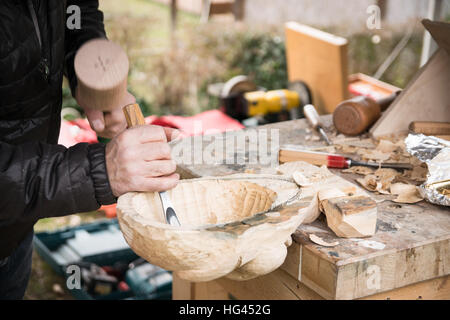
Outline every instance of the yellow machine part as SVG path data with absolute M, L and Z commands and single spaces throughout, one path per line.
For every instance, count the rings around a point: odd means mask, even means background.
M 244 94 L 244 97 L 247 102 L 248 110 L 248 116 L 251 117 L 258 115 L 264 115 L 270 113 L 276 113 L 280 112 L 284 110 L 290 110 L 294 108 L 298 108 L 301 102 L 299 95 L 297 92 L 284 89 L 280 90 L 248 92 Z

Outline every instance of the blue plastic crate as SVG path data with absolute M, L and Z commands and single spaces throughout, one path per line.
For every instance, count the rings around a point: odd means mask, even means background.
M 67 266 L 81 262 L 86 262 L 93 263 L 99 266 L 110 266 L 117 263 L 128 264 L 139 258 L 129 247 L 126 243 L 120 230 L 117 219 L 103 220 L 88 224 L 81 225 L 76 227 L 68 227 L 54 231 L 36 233 L 34 239 L 34 246 L 39 255 L 60 275 L 66 279 L 71 275 L 66 273 Z M 101 295 L 93 296 L 83 289 L 75 289 L 69 290 L 76 299 L 90 300 L 145 299 L 170 299 L 171 295 L 171 280 L 169 287 L 166 275 L 165 280 L 161 288 L 152 287 L 147 290 L 136 292 L 131 289 L 127 291 L 115 291 L 105 295 Z M 149 288 L 145 284 L 139 285 L 134 282 L 129 287 Z M 155 276 L 161 277 L 161 272 L 165 272 L 171 276 L 167 271 L 163 270 Z M 130 278 L 135 281 L 137 277 Z M 148 281 L 148 279 L 142 279 L 142 281 Z

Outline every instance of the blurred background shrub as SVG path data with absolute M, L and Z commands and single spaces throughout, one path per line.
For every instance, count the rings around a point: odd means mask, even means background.
M 199 16 L 181 11 L 178 16 L 177 32 L 171 33 L 169 7 L 147 0 L 130 0 L 124 5 L 122 1 L 109 0 L 101 2 L 101 7 L 105 14 L 105 24 L 109 38 L 123 46 L 130 59 L 129 89 L 136 97 L 146 116 L 152 114 L 161 115 L 165 114 L 192 115 L 218 106 L 217 98 L 208 95 L 207 86 L 212 83 L 226 81 L 235 75 L 242 74 L 251 76 L 258 85 L 269 89 L 285 88 L 287 84 L 287 75 L 283 26 L 274 27 L 254 26 L 238 23 L 218 21 L 201 24 Z M 325 31 L 346 37 L 349 41 L 349 73 L 361 72 L 372 76 L 405 34 L 387 29 L 351 34 L 329 27 Z M 396 86 L 404 87 L 418 70 L 423 33 L 423 29 L 418 23 L 407 45 L 381 79 Z M 64 107 L 77 107 L 67 88 L 64 91 Z M 374 41 L 374 33 L 378 36 L 380 41 Z

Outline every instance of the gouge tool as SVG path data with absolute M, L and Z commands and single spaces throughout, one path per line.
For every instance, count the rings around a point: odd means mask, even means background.
M 320 134 L 325 142 L 329 145 L 333 145 L 332 144 L 329 139 L 324 130 L 319 116 L 314 106 L 310 104 L 308 104 L 304 106 L 303 111 L 305 116 L 313 128 L 317 130 Z

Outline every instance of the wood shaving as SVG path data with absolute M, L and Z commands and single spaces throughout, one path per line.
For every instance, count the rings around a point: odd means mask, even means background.
M 390 183 L 391 184 L 400 174 L 399 172 L 393 169 L 387 168 L 381 168 L 376 170 L 374 174 L 378 180 L 382 183 L 385 190 L 389 190 Z
M 364 178 L 360 178 L 356 179 L 357 182 L 366 189 L 373 192 L 377 190 L 377 186 L 378 182 L 376 176 L 372 174 L 368 174 L 370 175 L 366 175 Z
M 384 153 L 390 153 L 396 150 L 399 146 L 395 144 L 388 140 L 380 140 L 378 145 L 376 149 Z
M 382 151 L 376 150 L 358 149 L 357 153 L 364 159 L 366 160 L 370 160 L 378 162 L 382 162 L 388 160 L 390 157 L 390 153 L 380 152 Z
M 358 150 L 359 148 L 353 146 L 345 145 L 335 145 L 335 146 L 341 153 L 348 154 L 355 154 Z
M 333 146 L 317 146 L 319 147 L 314 147 L 309 149 L 309 150 L 314 151 L 330 153 L 334 154 L 335 152 L 336 154 L 336 148 Z
M 423 200 L 423 198 L 420 194 L 416 186 L 410 184 L 398 183 L 393 183 L 395 184 L 391 184 L 390 189 L 391 194 L 398 195 L 398 197 L 392 201 L 402 203 L 408 203 L 410 204 L 418 202 L 422 200 Z
M 315 243 L 319 245 L 327 247 L 331 247 L 335 246 L 339 244 L 339 242 L 337 241 L 330 243 L 326 242 L 321 238 L 317 236 L 314 234 L 310 234 L 309 237 L 310 240 Z
M 297 185 L 301 186 L 302 187 L 309 186 L 313 184 L 307 177 L 300 172 L 299 171 L 295 171 L 292 175 L 293 178 Z
M 305 140 L 308 141 L 319 141 L 320 139 L 320 137 L 316 135 L 311 135 L 309 134 L 305 136 Z
M 412 171 L 411 174 L 410 178 L 413 180 L 420 182 L 422 182 L 426 181 L 426 177 L 428 172 L 428 169 L 421 166 L 415 166 Z
M 421 166 L 422 164 L 422 162 L 417 158 L 413 156 L 410 156 L 409 159 L 410 164 L 412 164 L 414 166 Z
M 360 166 L 355 166 L 344 170 L 342 170 L 342 172 L 347 173 L 353 173 L 361 175 L 366 175 L 373 174 L 374 172 L 373 168 Z
M 392 169 L 385 168 L 381 168 L 376 170 L 373 174 L 369 174 L 362 178 L 357 179 L 357 182 L 363 186 L 366 189 L 373 192 L 377 191 L 382 194 L 390 194 L 389 190 L 392 182 L 400 175 L 396 170 Z

